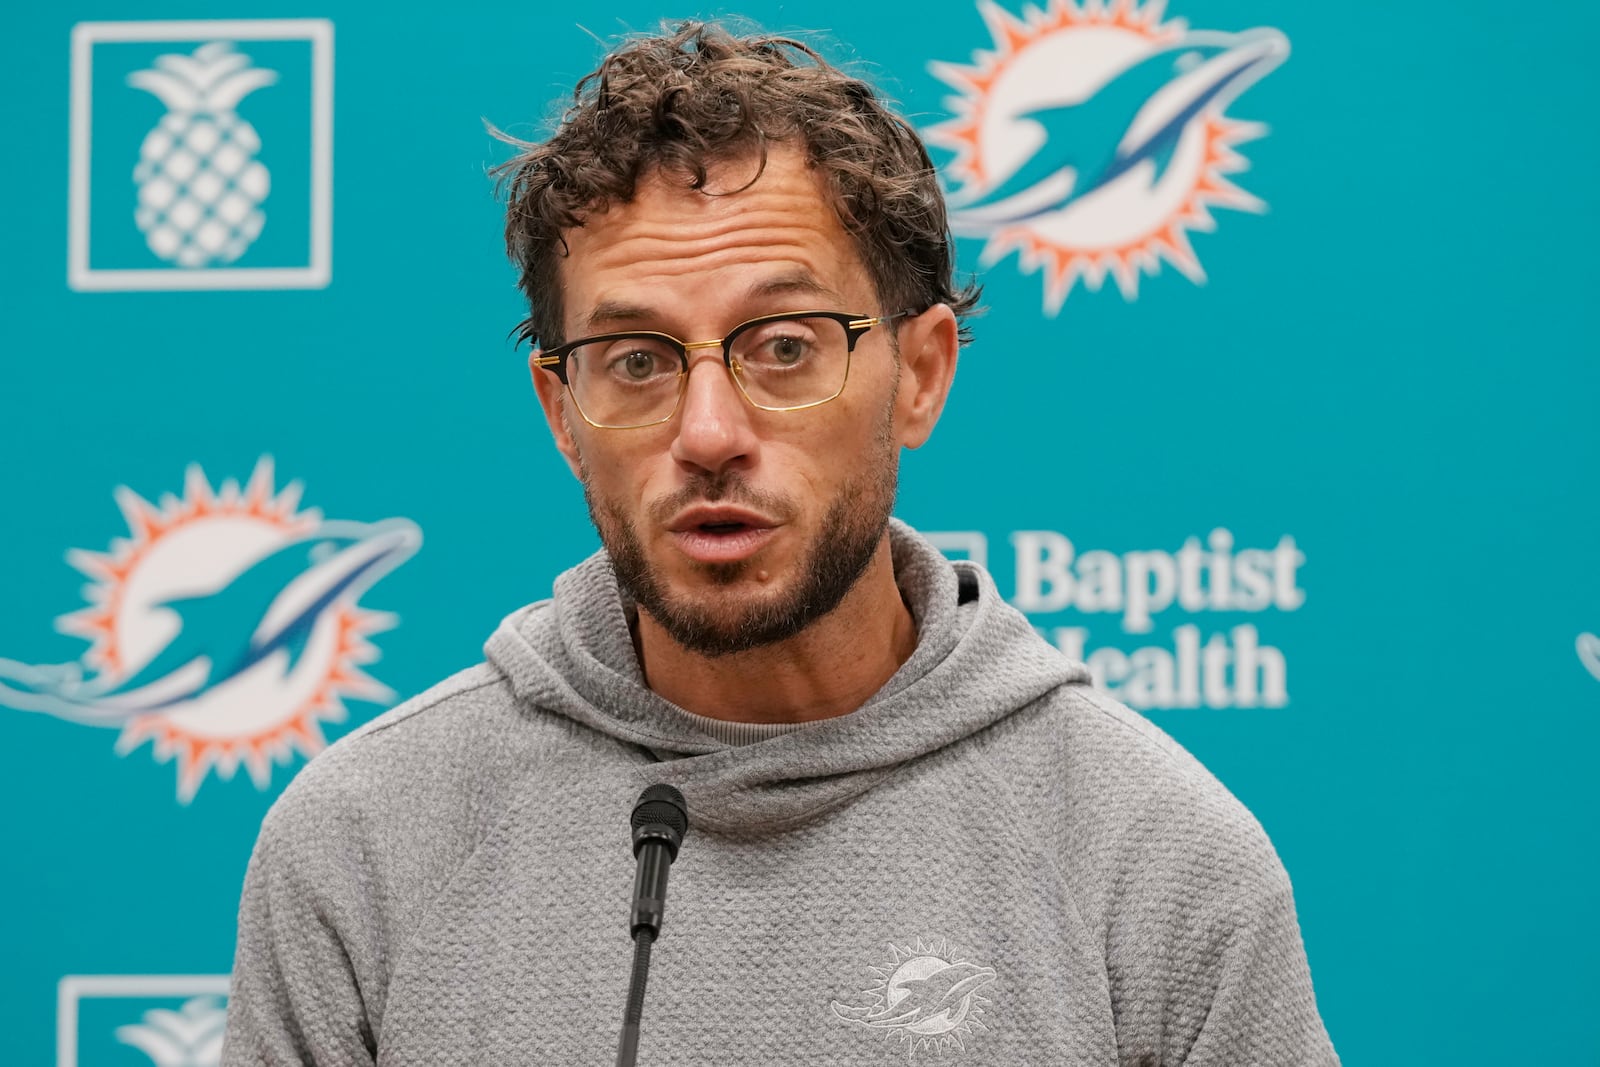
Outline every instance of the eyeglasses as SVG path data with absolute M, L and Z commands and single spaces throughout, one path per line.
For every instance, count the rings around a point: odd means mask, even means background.
M 760 410 L 789 411 L 819 406 L 841 395 L 848 378 L 850 359 L 859 337 L 872 327 L 917 313 L 912 310 L 875 318 L 821 310 L 763 316 L 737 325 L 721 340 L 686 342 L 659 332 L 619 332 L 585 338 L 552 348 L 532 358 L 533 366 L 551 368 L 564 384 L 585 421 L 598 428 L 635 428 L 665 423 L 674 416 L 687 384 L 690 352 L 720 346 L 728 373 L 745 399 Z

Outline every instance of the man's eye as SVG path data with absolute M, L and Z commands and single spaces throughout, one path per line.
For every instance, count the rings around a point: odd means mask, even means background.
M 778 368 L 794 366 L 815 355 L 814 339 L 801 333 L 775 333 L 759 339 L 751 351 L 743 356 L 742 363 Z
M 671 358 L 669 353 L 660 352 L 646 347 L 631 346 L 619 348 L 610 353 L 606 363 L 609 374 L 625 382 L 637 383 L 649 381 L 655 378 L 674 374 L 677 370 L 677 361 Z
M 807 348 L 806 343 L 795 337 L 783 337 L 774 339 L 767 345 L 773 361 L 787 365 L 796 362 L 806 354 Z
M 654 373 L 656 369 L 656 361 L 650 354 L 636 351 L 628 354 L 619 361 L 619 365 L 627 376 L 636 379 L 643 379 Z

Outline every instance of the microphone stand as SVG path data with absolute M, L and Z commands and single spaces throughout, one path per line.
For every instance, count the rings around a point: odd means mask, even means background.
M 617 1060 L 618 1067 L 635 1067 L 640 1031 L 640 1024 L 650 956 L 655 934 L 648 928 L 644 928 L 636 935 L 634 956 L 628 995 Z
M 663 916 L 669 870 L 688 827 L 686 807 L 682 794 L 671 785 L 657 784 L 646 788 L 635 807 L 631 818 L 634 853 L 637 863 L 629 930 L 636 945 L 627 1001 L 617 1056 L 617 1067 L 635 1067 L 644 996 L 652 947 L 659 934 Z

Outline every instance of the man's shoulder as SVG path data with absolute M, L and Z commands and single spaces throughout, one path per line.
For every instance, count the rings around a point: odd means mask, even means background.
M 484 662 L 456 673 L 394 707 L 342 737 L 308 763 L 289 788 L 304 790 L 391 768 L 390 764 L 418 759 L 433 759 L 457 746 L 438 747 L 445 737 L 465 739 L 491 730 L 509 714 L 514 713 L 514 700 L 503 674 Z
M 506 676 L 488 663 L 481 662 L 457 672 L 381 714 L 336 742 L 318 759 L 329 762 L 353 756 L 355 752 L 370 753 L 377 747 L 372 740 L 383 734 L 388 741 L 432 730 L 468 727 L 485 716 L 494 717 L 514 703 Z
M 517 701 L 503 673 L 482 663 L 457 673 L 386 712 L 335 742 L 302 768 L 274 804 L 263 825 L 262 841 L 318 836 L 330 839 L 379 836 L 434 828 L 445 834 L 462 828 L 462 822 L 493 809 L 537 761 L 536 754 L 550 734 L 549 724 Z
M 1038 749 L 1042 758 L 1052 758 L 1070 773 L 1060 781 L 1068 790 L 1097 792 L 1114 779 L 1134 778 L 1144 786 L 1205 794 L 1226 791 L 1212 774 L 1178 742 L 1148 718 L 1086 682 L 1059 685 L 1013 717 L 1004 744 Z
M 1145 716 L 1089 684 L 1063 686 L 1052 694 L 1045 721 L 1059 740 L 1065 757 L 1076 772 L 1068 785 L 1093 786 L 1096 792 L 1118 780 L 1134 779 L 1147 789 L 1170 790 L 1201 798 L 1236 802 L 1215 776 L 1170 735 Z
M 1032 758 L 1042 785 L 1034 804 L 1044 809 L 1057 832 L 1069 878 L 1096 884 L 1097 895 L 1141 890 L 1160 896 L 1188 888 L 1220 907 L 1289 891 L 1286 873 L 1261 823 L 1215 775 L 1163 730 L 1142 715 L 1087 685 L 1068 685 L 1043 698 L 1019 726 L 1006 758 Z
M 1103 692 L 1075 684 L 1038 701 L 1006 755 L 1012 758 L 1034 749 L 1054 795 L 1034 801 L 1052 836 L 1071 907 L 1096 945 L 1104 945 L 1106 971 L 1119 1034 L 1129 1034 L 1127 1048 L 1150 1049 L 1151 1062 L 1188 1054 L 1206 1062 L 1337 1063 L 1315 1012 L 1288 874 L 1260 822 L 1228 788 L 1164 730 Z

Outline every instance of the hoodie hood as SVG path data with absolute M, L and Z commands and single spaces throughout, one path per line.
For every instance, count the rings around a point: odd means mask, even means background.
M 1065 684 L 1088 682 L 1087 668 L 1066 659 L 1035 633 L 1021 614 L 1004 602 L 988 573 L 969 561 L 952 562 L 898 519 L 890 522 L 894 576 L 919 629 L 916 649 L 896 673 L 858 710 L 748 745 L 732 745 L 713 736 L 699 719 L 660 697 L 645 685 L 629 629 L 627 609 L 606 553 L 597 553 L 556 579 L 553 597 L 507 616 L 486 644 L 485 655 L 506 677 L 519 700 L 643 751 L 639 781 L 672 783 L 685 793 L 699 826 L 731 833 L 792 825 L 861 794 L 905 764 L 974 735 Z

